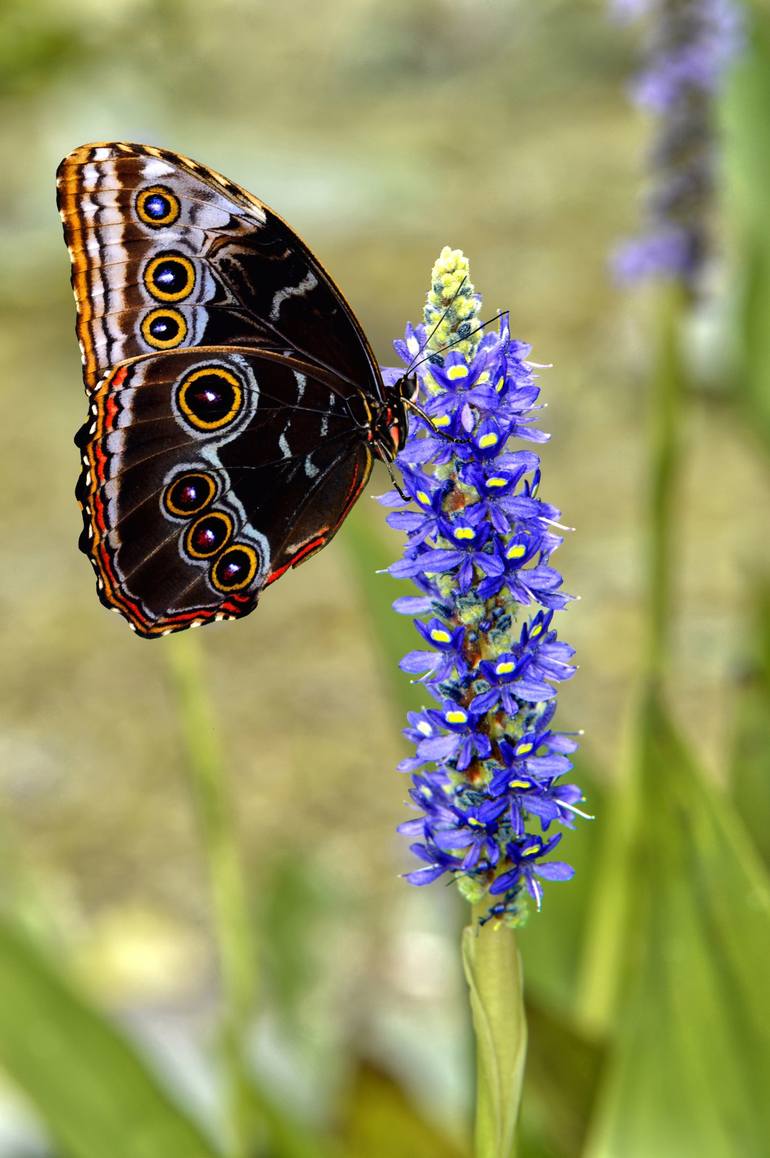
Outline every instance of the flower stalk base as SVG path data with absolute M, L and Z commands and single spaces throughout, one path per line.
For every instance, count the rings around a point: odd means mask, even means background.
M 514 1158 L 515 1137 L 527 1049 L 527 1029 L 524 1008 L 522 966 L 513 929 L 499 922 L 483 922 L 486 905 L 474 906 L 471 924 L 464 929 L 462 947 L 464 969 L 469 990 L 476 1046 L 476 1116 L 474 1134 L 474 1158 Z

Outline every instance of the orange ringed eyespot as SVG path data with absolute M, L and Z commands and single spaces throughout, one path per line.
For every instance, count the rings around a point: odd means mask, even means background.
M 175 309 L 167 308 L 161 308 L 150 311 L 141 321 L 141 332 L 146 344 L 155 349 L 164 350 L 175 348 L 183 343 L 187 335 L 187 323 L 181 312 Z
M 217 493 L 217 486 L 214 478 L 206 473 L 197 471 L 179 475 L 167 487 L 163 495 L 163 502 L 166 512 L 177 518 L 187 518 L 198 513 L 211 503 Z
M 211 558 L 219 553 L 227 543 L 233 533 L 233 520 L 227 513 L 220 511 L 210 511 L 196 519 L 187 530 L 184 536 L 184 546 L 188 555 L 195 559 L 206 559 Z
M 137 195 L 135 202 L 136 213 L 141 222 L 153 228 L 162 228 L 172 225 L 179 217 L 181 208 L 179 200 L 175 194 L 168 188 L 162 185 L 154 185 L 140 191 Z
M 251 546 L 241 543 L 234 543 L 219 556 L 211 568 L 210 575 L 211 581 L 217 590 L 224 593 L 231 593 L 243 590 L 251 584 L 256 576 L 259 562 L 257 553 Z
M 192 293 L 195 285 L 195 267 L 190 259 L 180 254 L 168 252 L 158 255 L 147 264 L 143 276 L 145 288 L 157 300 L 169 302 L 181 301 Z
M 244 390 L 237 376 L 223 367 L 210 365 L 196 368 L 182 380 L 177 390 L 177 405 L 184 419 L 197 430 L 205 432 L 218 430 L 231 424 L 241 412 L 244 400 Z

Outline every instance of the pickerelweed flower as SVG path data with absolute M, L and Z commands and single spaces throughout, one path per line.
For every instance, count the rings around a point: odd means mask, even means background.
M 614 271 L 621 281 L 634 281 L 648 277 L 666 277 L 680 280 L 690 291 L 695 289 L 711 249 L 711 222 L 717 167 L 715 99 L 728 68 L 743 44 L 741 12 L 734 0 L 613 0 L 612 9 L 619 18 L 644 20 L 646 28 L 646 62 L 631 87 L 632 98 L 641 107 L 649 109 L 660 118 L 651 152 L 650 188 L 645 203 L 645 233 L 619 247 L 614 257 Z
M 416 417 L 398 461 L 408 502 L 395 489 L 379 500 L 391 509 L 388 524 L 407 533 L 403 555 L 388 571 L 415 583 L 421 594 L 397 599 L 393 608 L 413 618 L 422 645 L 405 656 L 400 666 L 422 683 L 434 704 L 410 715 L 406 734 L 416 751 L 398 767 L 412 776 L 411 801 L 418 815 L 399 826 L 422 865 L 406 877 L 415 886 L 449 875 L 472 904 L 489 897 L 488 915 L 515 926 L 524 918 L 528 893 L 540 909 L 543 880 L 567 880 L 574 874 L 570 865 L 550 857 L 562 838 L 560 828 L 572 828 L 583 793 L 575 785 L 561 782 L 572 767 L 569 757 L 577 745 L 574 736 L 551 730 L 558 684 L 574 675 L 573 648 L 558 639 L 552 617 L 570 601 L 550 558 L 562 541 L 558 509 L 539 497 L 540 459 L 532 450 L 518 447 L 513 440 L 541 443 L 549 437 L 536 428 L 539 392 L 527 345 L 510 338 L 507 317 L 500 317 L 499 330 L 481 335 L 479 297 L 474 293 L 463 253 L 445 248 L 434 266 L 423 325 L 408 329 L 395 348 L 407 365 L 417 364 L 421 405 L 430 422 Z

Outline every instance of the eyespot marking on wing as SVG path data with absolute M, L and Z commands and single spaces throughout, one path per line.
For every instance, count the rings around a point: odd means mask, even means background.
M 196 519 L 183 535 L 184 549 L 189 556 L 196 560 L 208 559 L 219 554 L 232 536 L 234 527 L 232 517 L 224 511 L 212 510 Z
M 145 315 L 140 324 L 140 328 L 143 339 L 150 348 L 157 350 L 169 350 L 174 349 L 182 344 L 187 336 L 188 326 L 183 314 L 178 310 L 170 308 L 157 308 Z
M 236 542 L 222 552 L 211 567 L 210 578 L 213 585 L 218 591 L 228 594 L 244 590 L 252 583 L 258 571 L 259 561 L 257 551 L 251 546 Z

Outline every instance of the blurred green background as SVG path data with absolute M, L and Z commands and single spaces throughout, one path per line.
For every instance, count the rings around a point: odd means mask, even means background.
M 381 510 L 365 496 L 330 549 L 273 587 L 250 619 L 150 645 L 98 605 L 90 566 L 77 550 L 75 431 L 85 416 L 68 265 L 55 206 L 54 167 L 83 141 L 121 139 L 169 146 L 220 170 L 269 203 L 303 235 L 344 289 L 384 364 L 407 319 L 418 321 L 433 261 L 445 243 L 464 248 L 488 312 L 509 308 L 513 334 L 532 342 L 548 404 L 543 493 L 577 529 L 558 556 L 567 589 L 583 597 L 561 620 L 561 633 L 577 647 L 581 672 L 561 693 L 561 724 L 587 730 L 580 774 L 597 820 L 563 843 L 580 870 L 574 883 L 547 887 L 545 908 L 520 935 L 530 1007 L 531 1048 L 520 1157 L 766 1155 L 769 1000 L 765 865 L 769 849 L 770 483 L 770 62 L 767 8 L 753 8 L 751 45 L 727 92 L 719 269 L 683 336 L 688 376 L 675 503 L 675 612 L 667 688 L 647 717 L 656 783 L 629 774 L 629 741 L 644 634 L 645 531 L 650 383 L 655 356 L 653 291 L 620 294 L 607 277 L 607 253 L 638 225 L 640 179 L 651 127 L 623 94 L 638 46 L 634 34 L 607 21 L 604 0 L 340 0 L 334 3 L 178 0 L 5 0 L 1 16 L 0 357 L 3 385 L 1 794 L 0 1157 L 195 1158 L 229 1144 L 218 1052 L 221 986 L 206 859 L 193 797 L 184 700 L 192 666 L 200 665 L 245 867 L 250 927 L 259 960 L 259 1005 L 236 1031 L 247 1054 L 255 1155 L 433 1158 L 466 1154 L 473 1057 L 457 940 L 466 915 L 452 889 L 411 890 L 399 877 L 412 863 L 394 827 L 404 816 L 402 712 L 420 699 L 394 665 L 411 636 L 387 608 L 401 588 L 375 572 L 399 553 Z

